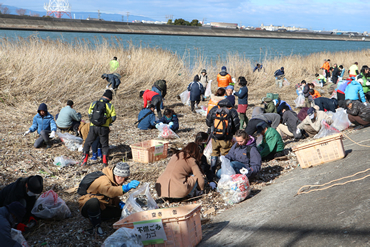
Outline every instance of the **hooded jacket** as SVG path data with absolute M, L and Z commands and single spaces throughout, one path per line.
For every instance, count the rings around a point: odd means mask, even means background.
M 164 171 L 157 180 L 155 187 L 159 197 L 170 198 L 182 198 L 188 195 L 191 191 L 197 182 L 199 187 L 203 191 L 205 182 L 201 171 L 194 158 L 188 158 L 186 161 L 184 158 L 183 152 L 180 152 L 178 159 L 175 153 L 171 158 Z
M 277 113 L 277 110 L 275 105 L 272 99 L 271 98 L 267 98 L 264 100 L 266 103 L 264 108 L 265 112 L 266 113 Z
M 358 82 L 354 80 L 346 87 L 345 92 L 345 100 L 349 99 L 352 100 L 361 100 L 363 103 L 367 101 L 366 100 L 363 89 L 362 85 Z M 359 97 L 358 95 L 360 95 L 360 99 Z
M 106 122 L 100 127 L 109 127 L 116 119 L 116 114 L 114 106 L 109 100 L 105 98 L 101 98 L 99 101 L 104 102 L 106 106 Z M 93 110 L 97 102 L 97 101 L 94 101 L 90 106 L 88 112 L 90 121 L 92 116 Z M 92 123 L 90 123 L 90 126 L 94 126 L 94 124 Z
M 173 125 L 171 126 L 171 130 L 176 131 L 179 129 L 179 125 L 178 118 L 176 114 L 173 114 L 170 119 L 169 118 L 168 120 L 166 116 L 164 116 L 156 122 L 159 123 L 169 124 L 171 122 L 173 122 Z
M 58 118 L 56 121 L 57 126 L 60 128 L 67 128 L 71 127 L 73 123 L 72 121 L 77 121 L 77 122 L 81 121 L 81 114 L 76 112 L 72 107 L 68 105 L 61 109 L 61 110 L 59 113 Z
M 330 65 L 328 61 L 325 61 L 322 67 L 321 68 L 326 70 L 327 71 L 331 70 L 330 69 Z
M 275 71 L 274 74 L 275 77 L 281 77 L 285 74 L 284 70 L 279 69 Z
M 232 161 L 237 161 L 243 163 L 248 171 L 247 177 L 249 178 L 254 176 L 260 171 L 262 162 L 261 156 L 257 149 L 255 139 L 254 137 L 250 136 L 250 138 L 246 144 L 244 145 L 240 145 L 237 143 L 234 144 L 227 155 L 224 157 Z M 247 149 L 249 145 L 251 147 L 250 152 L 250 159 L 248 159 L 247 153 Z
M 188 86 L 188 91 L 190 91 L 190 101 L 200 101 L 200 96 L 205 93 L 205 90 L 203 86 L 200 82 L 191 82 Z
M 314 89 L 314 93 L 311 95 L 313 99 L 316 99 L 321 97 L 321 95 L 318 91 Z
M 153 129 L 151 128 L 155 127 L 155 113 L 150 110 L 152 109 L 144 108 L 139 112 L 138 118 L 138 122 L 141 119 L 143 120 L 140 121 L 137 127 L 140 129 L 144 130 Z M 147 115 L 148 114 L 150 115 Z
M 279 114 L 275 113 L 264 113 L 264 114 L 253 116 L 252 114 L 252 118 L 256 119 L 260 119 L 270 124 L 272 128 L 276 129 L 280 123 L 281 121 L 281 116 Z
M 47 111 L 47 107 L 45 103 L 40 104 L 40 105 L 38 109 L 38 113 L 34 116 L 32 125 L 29 129 L 30 132 L 33 132 L 37 130 L 37 132 L 39 135 L 42 130 L 52 131 L 56 131 L 57 129 L 56 122 L 55 124 L 54 117 Z M 42 117 L 39 112 L 41 111 L 45 111 L 46 113 L 47 114 L 43 117 Z
M 291 110 L 288 110 L 284 112 L 283 115 L 282 123 L 287 126 L 289 131 L 292 133 L 295 138 L 300 138 L 301 136 L 296 134 L 297 127 L 300 123 L 301 122 L 298 118 L 298 117 L 297 113 Z
M 257 130 L 257 125 L 263 122 L 266 122 L 264 123 L 268 124 L 267 122 L 261 119 L 256 118 L 252 118 L 254 119 L 249 120 L 247 127 L 245 129 L 246 133 L 251 136 L 254 135 L 254 134 Z
M 232 77 L 225 71 L 221 71 L 217 76 L 218 87 L 226 88 L 230 83 L 234 83 L 232 81 Z
M 337 107 L 338 107 L 338 103 L 337 99 L 333 98 L 332 99 L 322 97 L 315 99 L 314 100 L 315 105 L 317 105 L 321 111 L 325 111 L 324 110 L 335 112 Z
M 351 80 L 344 80 L 338 83 L 337 84 L 337 92 L 344 94 L 345 94 L 345 91 L 347 87 L 351 82 Z
M 248 90 L 247 86 L 243 86 L 245 87 L 241 87 L 237 93 L 236 91 L 234 95 L 238 97 L 238 104 L 248 104 Z
M 362 103 L 357 101 L 353 101 L 352 103 L 352 107 L 350 110 L 348 107 L 347 112 L 347 114 L 349 114 L 353 116 L 360 116 L 362 120 L 367 121 L 365 122 L 370 122 L 370 108 L 366 106 Z
M 120 201 L 119 196 L 122 196 L 124 193 L 121 185 L 119 185 L 115 182 L 113 172 L 114 167 L 105 167 L 102 171 L 105 175 L 99 177 L 93 181 L 90 185 L 87 190 L 87 194 L 80 197 L 78 202 L 80 211 L 87 201 L 93 198 L 97 198 L 100 203 L 100 209 L 103 210 L 105 209 L 107 205 L 118 206 Z
M 229 115 L 230 113 L 232 123 L 231 124 L 231 133 L 229 133 L 228 137 L 225 137 L 225 141 L 226 140 L 230 139 L 231 140 L 236 131 L 240 128 L 240 122 L 238 114 L 236 110 L 232 108 L 232 106 L 229 100 L 225 99 L 219 102 L 218 104 L 219 105 L 212 108 L 207 116 L 206 121 L 207 126 L 209 127 L 213 127 L 214 121 L 216 117 L 216 112 L 218 108 L 218 106 L 221 108 L 228 108 L 229 110 Z
M 288 106 L 290 110 L 292 110 L 291 106 L 286 102 L 282 100 L 281 101 L 280 99 L 279 104 L 277 108 L 277 113 L 281 115 L 282 113 L 282 109 L 286 106 Z
M 143 99 L 144 105 L 143 107 L 146 108 L 147 106 L 148 101 L 152 101 L 153 96 L 158 95 L 159 95 L 159 94 L 153 91 L 147 90 L 146 89 L 143 95 Z
M 278 153 L 283 151 L 285 146 L 282 139 L 281 135 L 273 128 L 269 127 L 265 133 L 263 139 L 262 143 L 258 146 L 258 149 L 261 150 L 260 153 L 261 157 L 263 158 L 267 156 L 271 153 Z
M 324 111 L 316 110 L 317 116 L 315 120 L 313 122 L 307 114 L 306 118 L 297 126 L 297 128 L 302 129 L 304 128 L 304 125 L 310 125 L 315 131 L 319 132 L 321 128 L 322 124 L 322 121 L 325 120 L 327 124 L 331 125 L 333 122 L 333 121 Z
M 31 177 L 26 177 L 28 178 L 20 178 L 18 179 L 14 182 L 8 185 L 0 191 L 0 207 L 8 205 L 16 201 L 20 202 L 24 200 L 25 200 L 26 204 L 26 214 L 25 218 L 29 217 L 31 215 L 31 211 L 36 201 L 36 196 L 28 196 L 26 186 L 26 184 L 30 178 Z
M 119 77 L 114 74 L 104 74 L 101 76 L 105 77 L 105 78 L 108 82 L 107 86 L 108 88 L 111 84 L 113 89 L 117 89 L 118 87 L 121 83 L 120 79 L 119 78 Z
M 5 207 L 1 207 L 0 210 L 0 242 L 2 246 L 17 247 L 21 247 L 23 246 L 11 238 L 11 230 L 12 226 L 11 222 L 10 217 L 12 217 L 7 208 Z

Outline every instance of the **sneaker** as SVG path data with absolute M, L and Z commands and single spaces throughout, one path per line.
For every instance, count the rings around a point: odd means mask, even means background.
M 100 225 L 97 225 L 97 226 L 87 229 L 86 232 L 92 235 L 95 234 L 99 235 L 100 236 L 104 235 L 104 231 L 102 229 Z
M 93 153 L 92 158 L 91 156 L 90 160 L 95 160 L 93 161 L 97 160 L 98 154 L 99 153 Z

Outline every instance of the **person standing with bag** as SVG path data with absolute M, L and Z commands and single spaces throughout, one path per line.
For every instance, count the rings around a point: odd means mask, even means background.
M 190 91 L 191 110 L 194 114 L 195 112 L 195 107 L 198 108 L 198 104 L 200 103 L 201 95 L 205 93 L 205 90 L 203 86 L 199 81 L 200 80 L 198 75 L 195 75 L 194 80 L 194 81 L 189 84 L 188 87 L 188 91 Z
M 92 144 L 99 135 L 100 139 L 100 142 L 102 146 L 103 162 L 104 167 L 108 166 L 109 139 L 109 134 L 110 130 L 109 127 L 116 119 L 116 114 L 114 106 L 110 102 L 112 99 L 112 90 L 106 90 L 102 97 L 99 101 L 95 101 L 91 104 L 88 112 L 90 120 L 90 128 L 89 133 L 85 141 L 83 150 L 84 154 L 84 159 L 81 165 L 86 166 L 88 161 L 89 153 L 90 148 Z
M 239 84 L 240 88 L 238 92 L 237 93 L 236 91 L 234 95 L 238 97 L 238 107 L 237 112 L 239 113 L 240 123 L 240 129 L 244 129 L 244 122 L 248 127 L 248 116 L 247 118 L 246 113 L 248 106 L 248 93 L 247 82 L 245 78 L 246 77 L 239 77 Z

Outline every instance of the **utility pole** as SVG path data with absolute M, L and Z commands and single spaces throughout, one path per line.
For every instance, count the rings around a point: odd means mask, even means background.
M 98 18 L 100 21 L 101 18 L 101 14 L 99 9 L 98 11 Z
M 207 19 L 205 18 L 203 18 L 202 23 L 203 26 L 204 24 Z
M 129 12 L 127 12 L 127 24 L 128 26 L 129 18 Z

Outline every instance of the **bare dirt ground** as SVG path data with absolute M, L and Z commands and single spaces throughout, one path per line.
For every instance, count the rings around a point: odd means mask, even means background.
M 37 108 L 29 107 L 21 112 L 20 108 L 6 107 L 0 110 L 2 115 L 0 138 L 1 143 L 0 152 L 2 171 L 0 175 L 0 189 L 20 177 L 26 177 L 32 175 L 41 175 L 44 179 L 44 192 L 52 189 L 66 202 L 72 213 L 72 217 L 61 221 L 45 220 L 39 220 L 37 226 L 26 237 L 30 246 L 99 246 L 103 243 L 104 239 L 114 232 L 112 225 L 118 219 L 105 222 L 102 225 L 106 235 L 97 239 L 85 232 L 90 226 L 89 220 L 82 217 L 78 209 L 78 201 L 79 195 L 75 193 L 67 193 L 66 190 L 77 187 L 84 176 L 88 173 L 102 169 L 101 161 L 90 162 L 88 168 L 77 165 L 60 168 L 53 165 L 54 157 L 64 155 L 82 163 L 82 154 L 76 151 L 71 153 L 57 137 L 54 141 L 53 148 L 49 149 L 34 149 L 33 144 L 38 135 L 33 134 L 23 137 L 23 133 L 31 126 L 33 117 L 36 113 Z M 113 125 L 110 136 L 110 166 L 125 158 L 131 168 L 131 179 L 151 183 L 151 191 L 154 198 L 159 199 L 153 187 L 156 180 L 165 168 L 171 156 L 171 151 L 166 159 L 154 163 L 146 164 L 134 162 L 130 156 L 130 145 L 146 140 L 156 139 L 159 133 L 157 129 L 144 131 L 138 129 L 133 125 L 137 119 L 137 115 L 143 105 L 141 100 L 128 99 L 119 93 L 117 97 L 111 102 L 116 106 L 117 120 Z M 180 129 L 177 134 L 181 138 L 172 140 L 168 148 L 179 148 L 194 140 L 197 132 L 207 130 L 204 117 L 198 114 L 191 113 L 190 107 L 183 105 L 176 97 L 165 101 L 165 106 L 174 109 L 179 117 Z M 293 155 L 289 160 L 277 161 L 271 161 L 267 163 L 263 163 L 261 172 L 255 179 L 251 180 L 252 191 L 250 197 L 255 196 L 266 186 L 270 185 L 278 177 L 297 168 L 297 161 Z M 225 204 L 219 194 L 207 187 L 204 195 L 195 199 L 178 203 L 162 202 L 159 207 L 170 207 L 192 203 L 198 203 L 202 205 L 202 224 L 206 224 L 213 216 L 222 212 L 231 206 Z M 254 105 L 259 106 L 261 95 L 255 95 L 251 94 L 249 98 L 250 106 L 248 110 L 248 117 L 250 117 Z M 83 119 L 87 120 L 87 109 L 85 104 L 83 107 L 76 106 L 76 110 L 83 114 Z M 290 94 L 284 99 L 294 107 L 295 94 Z M 299 144 L 289 139 L 286 143 L 286 149 Z M 59 109 L 49 107 L 51 114 L 55 116 Z M 205 101 L 200 105 L 206 105 Z

